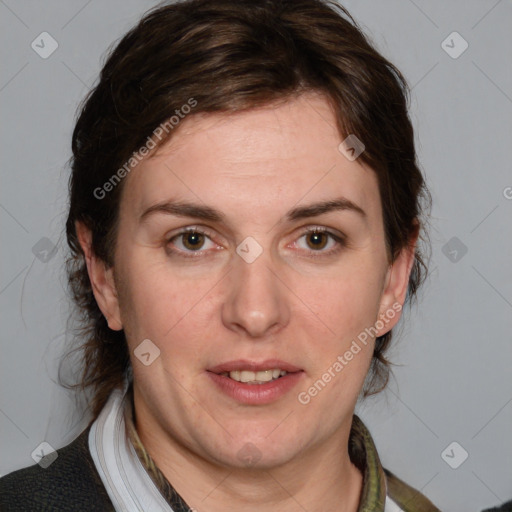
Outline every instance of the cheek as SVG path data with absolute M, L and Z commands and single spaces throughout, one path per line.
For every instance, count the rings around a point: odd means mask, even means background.
M 304 297 L 303 301 L 314 314 L 307 317 L 317 324 L 322 326 L 324 332 L 335 344 L 345 343 L 355 337 L 366 328 L 372 326 L 377 319 L 381 295 L 382 283 L 376 266 L 359 262 L 361 264 L 347 265 L 329 276 L 324 276 L 320 279 L 310 279 L 302 282 L 298 295 Z
M 119 299 L 124 328 L 129 345 L 133 348 L 144 339 L 148 338 L 159 347 L 162 352 L 172 350 L 179 353 L 197 351 L 194 333 L 200 332 L 211 320 L 211 314 L 208 309 L 210 303 L 205 296 L 216 282 L 207 278 L 198 279 L 181 277 L 167 265 L 158 264 L 152 265 L 140 265 L 134 260 L 126 263 L 123 271 L 125 276 L 128 276 L 120 290 Z M 189 333 L 183 340 L 182 332 Z

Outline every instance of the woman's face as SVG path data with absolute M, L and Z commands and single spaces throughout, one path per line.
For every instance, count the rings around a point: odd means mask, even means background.
M 323 97 L 308 93 L 282 105 L 230 115 L 216 114 L 192 116 L 184 120 L 172 140 L 134 169 L 124 183 L 114 266 L 97 288 L 96 297 L 112 328 L 124 328 L 133 365 L 137 425 L 148 435 L 172 440 L 204 459 L 231 467 L 275 467 L 300 457 L 349 431 L 355 404 L 371 361 L 375 335 L 386 333 L 398 319 L 412 261 L 410 250 L 389 266 L 385 242 L 382 211 L 376 174 L 357 159 L 350 162 L 338 148 L 341 141 L 331 109 Z M 274 374 L 262 370 L 287 370 L 289 374 L 267 383 L 240 383 L 236 379 L 266 381 Z

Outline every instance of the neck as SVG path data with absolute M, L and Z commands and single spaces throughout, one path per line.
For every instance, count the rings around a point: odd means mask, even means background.
M 161 429 L 159 425 L 150 421 L 136 421 L 137 432 L 145 448 L 163 474 L 189 506 L 200 512 L 224 512 L 227 508 L 243 512 L 267 511 L 271 507 L 284 512 L 308 511 L 313 512 L 357 512 L 359 504 L 363 480 L 361 472 L 350 461 L 348 450 L 348 439 L 350 432 L 350 422 L 320 445 L 313 446 L 294 459 L 280 466 L 266 469 L 257 468 L 234 468 L 218 464 L 214 461 L 200 456 L 178 440 Z

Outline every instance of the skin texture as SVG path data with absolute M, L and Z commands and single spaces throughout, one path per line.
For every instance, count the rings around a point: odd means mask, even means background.
M 331 108 L 322 96 L 309 93 L 280 104 L 236 114 L 195 115 L 185 119 L 171 140 L 132 171 L 124 185 L 114 266 L 108 269 L 90 250 L 90 233 L 81 224 L 77 225 L 96 299 L 112 330 L 124 329 L 132 356 L 136 424 L 141 440 L 161 470 L 190 506 L 200 511 L 254 511 L 276 506 L 281 511 L 357 511 L 363 476 L 350 461 L 347 447 L 353 411 L 371 361 L 373 338 L 306 406 L 298 402 L 298 393 L 309 389 L 350 347 L 353 340 L 394 306 L 404 303 L 415 240 L 392 264 L 388 260 L 376 173 L 356 160 L 351 163 L 338 149 L 341 140 Z M 271 358 L 282 359 L 304 370 L 298 385 L 276 401 L 263 405 L 244 405 L 225 395 L 213 385 L 205 370 L 221 363 L 237 359 L 261 361 Z M 158 213 L 139 218 L 151 205 L 172 200 L 210 206 L 226 216 L 222 222 Z M 292 221 L 285 218 L 290 209 L 344 197 L 359 206 L 366 215 L 347 209 Z M 146 338 L 160 349 L 160 355 L 149 367 L 142 364 L 132 352 Z M 254 262 L 248 263 L 235 252 L 238 245 L 250 235 L 264 250 Z M 186 226 L 207 231 L 198 255 L 186 236 L 175 236 Z M 258 448 L 261 458 L 249 468 L 237 455 L 248 442 Z M 321 227 L 345 239 L 341 245 L 329 237 L 305 235 L 307 229 Z M 394 326 L 401 315 L 398 311 L 377 334 L 382 335 Z

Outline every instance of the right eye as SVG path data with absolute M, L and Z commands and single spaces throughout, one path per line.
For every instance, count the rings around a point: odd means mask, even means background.
M 194 227 L 195 228 L 187 228 L 174 235 L 168 240 L 167 245 L 168 251 L 173 254 L 180 255 L 184 257 L 198 257 L 209 249 L 219 246 L 214 243 L 206 232 Z

